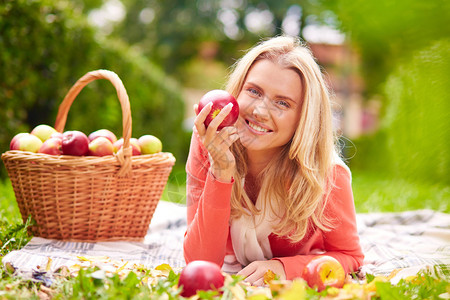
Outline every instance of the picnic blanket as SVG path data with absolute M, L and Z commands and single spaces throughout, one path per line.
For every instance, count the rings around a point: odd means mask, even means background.
M 359 273 L 388 276 L 395 270 L 399 271 L 390 281 L 395 283 L 402 278 L 416 274 L 418 271 L 438 265 L 449 270 L 450 262 L 450 215 L 432 210 L 417 210 L 397 213 L 377 213 L 357 214 L 357 221 L 361 244 L 365 257 L 364 264 Z M 30 278 L 38 266 L 45 266 L 51 257 L 51 269 L 55 270 L 63 266 L 70 266 L 80 262 L 80 258 L 98 257 L 109 258 L 104 261 L 105 265 L 114 261 L 120 261 L 152 268 L 162 264 L 168 264 L 175 269 L 181 269 L 185 264 L 183 256 L 183 238 L 186 227 L 186 206 L 160 201 L 155 212 L 147 234 L 143 242 L 98 242 L 94 243 L 59 241 L 35 237 L 23 248 L 9 253 L 2 259 L 3 264 L 16 270 L 18 275 Z

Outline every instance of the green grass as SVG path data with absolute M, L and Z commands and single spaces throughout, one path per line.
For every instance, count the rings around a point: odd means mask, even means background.
M 358 171 L 353 171 L 353 188 L 356 211 L 360 213 L 369 212 L 397 212 L 410 210 L 427 209 L 450 213 L 450 187 L 441 184 L 415 181 L 399 178 L 392 178 L 377 174 Z
M 160 282 L 157 288 L 152 290 L 147 286 L 140 285 L 141 277 L 135 274 L 121 279 L 116 276 L 108 278 L 99 279 L 92 275 L 93 270 L 87 270 L 72 278 L 62 278 L 49 288 L 44 286 L 41 282 L 33 282 L 13 276 L 3 265 L 0 269 L 0 299 L 37 299 L 48 297 L 56 299 L 158 299 L 162 295 L 169 299 L 178 299 L 171 288 L 174 282 Z M 372 212 L 395 212 L 420 209 L 431 209 L 450 213 L 449 201 L 450 195 L 450 187 L 426 182 L 415 182 L 402 179 L 385 177 L 378 174 L 357 171 L 353 171 L 353 189 L 357 213 Z M 26 228 L 29 224 L 23 224 L 9 180 L 0 181 L 0 265 L 2 257 L 10 251 L 21 248 L 30 240 Z M 402 281 L 399 285 L 392 287 L 380 284 L 378 299 L 436 299 L 441 294 L 448 296 L 450 292 L 448 275 L 444 278 L 425 275 L 420 285 Z M 183 170 L 174 170 L 163 193 L 162 200 L 178 203 L 185 203 L 185 174 Z M 308 294 L 307 299 L 319 299 L 318 295 L 313 292 Z M 409 293 L 405 298 L 405 293 Z

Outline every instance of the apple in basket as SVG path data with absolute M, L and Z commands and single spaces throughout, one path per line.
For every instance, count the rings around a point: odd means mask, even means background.
M 141 150 L 138 139 L 134 138 L 130 138 L 130 144 L 132 148 L 132 155 L 134 156 L 141 155 Z M 116 153 L 122 148 L 124 140 L 122 139 L 124 138 L 120 138 L 113 144 L 114 148 L 114 152 L 116 152 Z
M 206 291 L 207 290 L 216 290 L 220 288 L 224 285 L 224 276 L 221 271 L 220 267 L 216 264 L 208 261 L 197 260 L 189 263 L 184 267 L 180 274 L 178 286 L 182 287 L 182 291 L 180 295 L 184 297 L 190 297 L 196 294 L 200 290 Z
M 230 113 L 229 113 L 218 127 L 218 131 L 225 127 L 234 125 L 238 118 L 239 114 L 239 106 L 235 98 L 231 94 L 226 91 L 222 90 L 211 90 L 204 95 L 200 100 L 198 106 L 199 113 L 207 104 L 211 102 L 212 104 L 211 110 L 204 122 L 206 128 L 211 122 L 228 103 L 232 103 L 233 107 Z
M 162 151 L 162 142 L 156 137 L 152 135 L 142 135 L 138 140 L 141 149 L 141 153 L 144 154 L 152 154 L 157 153 Z
M 13 150 L 29 151 L 30 152 L 37 153 L 43 143 L 38 137 L 29 133 L 20 133 L 16 135 L 15 135 L 11 141 L 10 145 L 10 149 Z
M 16 142 L 22 137 L 29 134 L 30 133 L 22 132 L 17 134 L 11 139 L 10 144 L 10 150 L 19 150 L 18 146 Z
M 52 134 L 57 133 L 56 129 L 48 125 L 44 124 L 40 124 L 35 127 L 34 128 L 31 132 L 31 133 L 41 139 L 42 142 L 44 142 L 51 137 Z
M 87 154 L 89 150 L 89 141 L 87 136 L 81 131 L 74 130 L 72 131 L 67 131 L 63 133 L 62 144 L 62 150 L 64 155 L 82 156 Z
M 308 284 L 312 288 L 316 287 L 319 292 L 323 290 L 328 286 L 333 287 L 340 288 L 344 285 L 346 276 L 345 272 L 342 266 L 339 261 L 334 258 L 330 256 L 325 255 L 321 255 L 312 259 L 305 267 L 303 272 L 302 277 Z
M 57 132 L 53 133 L 50 137 L 51 138 L 57 138 L 62 139 L 63 137 L 63 133 Z
M 63 154 L 62 147 L 62 138 L 55 137 L 51 137 L 45 141 L 44 142 L 40 148 L 38 152 L 41 153 L 53 155 L 61 155 Z
M 99 129 L 89 134 L 88 138 L 90 142 L 91 142 L 98 137 L 104 137 L 108 138 L 111 142 L 111 143 L 115 143 L 117 140 L 117 138 L 115 134 L 109 130 L 107 129 Z
M 108 138 L 103 136 L 100 136 L 89 142 L 89 150 L 88 155 L 93 156 L 101 156 L 112 155 L 114 154 L 114 150 L 113 143 Z

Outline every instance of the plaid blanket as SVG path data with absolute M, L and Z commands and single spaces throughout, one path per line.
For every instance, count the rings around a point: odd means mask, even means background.
M 401 278 L 415 274 L 420 270 L 438 265 L 447 269 L 450 264 L 450 215 L 430 210 L 418 210 L 398 213 L 379 213 L 357 214 L 358 229 L 361 243 L 365 257 L 364 266 L 360 269 L 361 274 L 369 273 L 375 275 L 389 275 L 395 270 L 399 272 L 392 279 L 393 284 Z M 142 243 L 136 242 L 103 242 L 91 243 L 58 241 L 35 237 L 22 249 L 8 253 L 2 260 L 3 264 L 16 269 L 17 273 L 24 277 L 31 276 L 38 266 L 45 266 L 51 257 L 51 270 L 55 270 L 63 266 L 71 266 L 80 262 L 80 257 L 86 258 L 107 257 L 112 261 L 123 261 L 152 268 L 162 264 L 168 264 L 176 269 L 182 268 L 185 264 L 182 251 L 182 243 L 186 226 L 184 206 L 162 201 L 158 205 L 153 217 L 148 233 Z

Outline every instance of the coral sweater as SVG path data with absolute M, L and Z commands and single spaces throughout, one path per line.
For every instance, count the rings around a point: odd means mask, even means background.
M 184 240 L 184 256 L 187 263 L 194 260 L 206 260 L 214 262 L 222 267 L 225 255 L 233 253 L 229 222 L 231 193 L 233 182 L 227 183 L 217 180 L 209 171 L 208 153 L 199 138 L 195 130 L 192 136 L 189 155 L 186 166 L 187 176 L 187 221 L 188 225 Z M 269 234 L 269 240 L 274 260 L 279 260 L 283 265 L 287 279 L 291 280 L 297 277 L 301 277 L 304 267 L 313 257 L 324 253 L 337 259 L 343 266 L 346 272 L 356 271 L 362 264 L 364 257 L 359 242 L 356 224 L 355 211 L 351 186 L 351 174 L 341 166 L 335 165 L 336 181 L 327 204 L 325 213 L 333 218 L 333 229 L 327 232 L 311 228 L 303 239 L 296 243 L 290 242 L 286 237 Z

